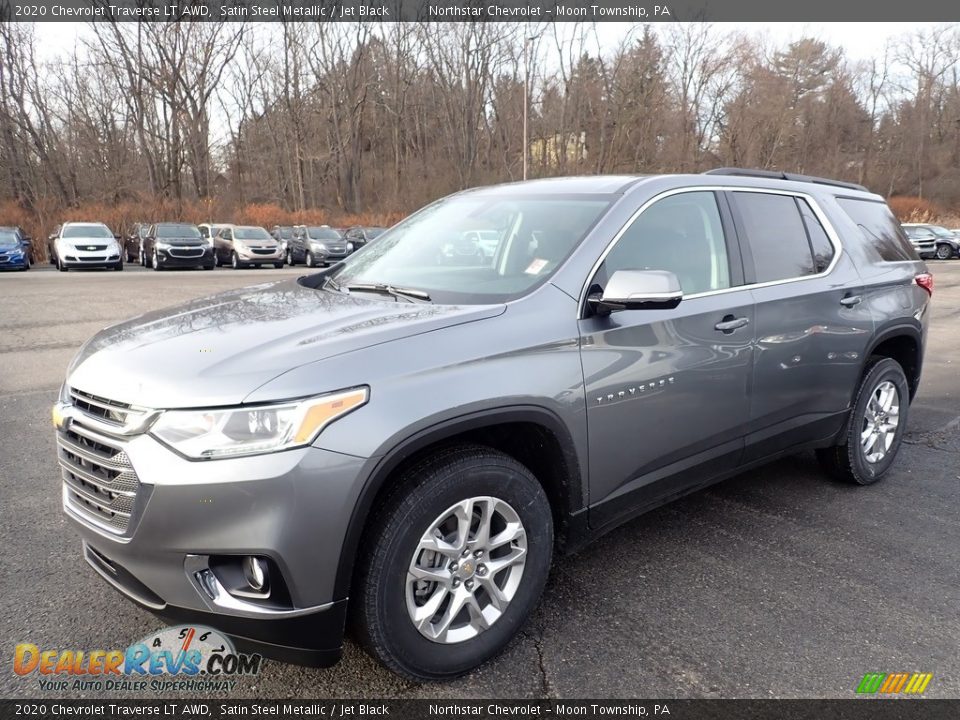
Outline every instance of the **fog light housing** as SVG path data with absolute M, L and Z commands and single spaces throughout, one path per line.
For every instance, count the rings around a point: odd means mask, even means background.
M 264 594 L 268 591 L 269 581 L 269 571 L 266 562 L 260 558 L 255 556 L 245 556 L 242 561 L 242 567 L 244 578 L 250 589 L 259 594 Z

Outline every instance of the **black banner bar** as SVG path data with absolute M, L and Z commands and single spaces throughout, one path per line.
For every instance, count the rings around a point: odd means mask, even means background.
M 952 720 L 960 715 L 960 700 L 883 699 L 865 698 L 842 700 L 556 700 L 549 701 L 501 700 L 450 701 L 446 700 L 225 700 L 205 698 L 161 700 L 0 700 L 0 718 L 96 718 L 102 720 L 156 718 L 167 720 L 202 720 L 243 717 L 270 718 L 313 718 L 323 720 L 390 718 L 406 720 L 469 718 L 493 719 L 558 718 L 564 719 L 667 718 L 674 720 L 717 720 L 731 718 L 739 720 Z
M 539 23 L 560 22 L 675 22 L 679 21 L 792 22 L 829 22 L 930 21 L 942 22 L 960 20 L 960 3 L 937 0 L 881 0 L 867 1 L 805 0 L 801 2 L 779 2 L 766 0 L 541 0 L 0 0 L 0 20 L 31 22 L 171 21 L 175 20 L 285 22 L 305 21 L 326 22 L 382 21 L 453 22 L 488 21 Z

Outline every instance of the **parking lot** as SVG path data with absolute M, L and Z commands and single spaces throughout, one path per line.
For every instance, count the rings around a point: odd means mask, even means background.
M 707 697 L 850 697 L 865 672 L 933 672 L 926 696 L 960 698 L 960 261 L 930 262 L 937 283 L 921 390 L 910 411 L 907 440 L 892 474 L 874 488 L 855 488 L 832 483 L 822 476 L 811 452 L 738 477 L 653 512 L 610 533 L 575 556 L 557 559 L 542 602 L 532 622 L 501 656 L 468 677 L 443 685 L 413 685 L 392 676 L 349 641 L 341 664 L 325 671 L 267 662 L 258 678 L 240 681 L 230 697 Z M 16 643 L 30 642 L 47 649 L 121 649 L 158 628 L 159 622 L 109 589 L 80 558 L 80 544 L 60 511 L 60 482 L 49 412 L 68 362 L 81 343 L 101 327 L 145 311 L 225 289 L 301 275 L 303 268 L 155 273 L 129 266 L 123 273 L 90 271 L 62 274 L 47 268 L 0 275 L 0 562 L 0 647 L 9 664 Z M 7 665 L 0 672 L 2 697 L 51 697 L 38 689 L 36 677 L 18 678 Z

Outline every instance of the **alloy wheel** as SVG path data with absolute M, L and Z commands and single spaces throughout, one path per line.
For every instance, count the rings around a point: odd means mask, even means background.
M 952 249 L 947 245 L 938 245 L 936 252 L 936 256 L 938 259 L 945 260 L 950 258 L 952 254 Z
M 884 381 L 875 388 L 865 408 L 860 438 L 862 451 L 867 462 L 876 463 L 884 459 L 893 444 L 899 423 L 900 399 L 897 387 L 891 381 Z
M 467 641 L 481 634 L 501 618 L 516 594 L 523 575 L 527 552 L 526 532 L 518 514 L 507 502 L 494 497 L 482 496 L 467 499 L 452 506 L 437 517 L 421 538 L 410 562 L 405 581 L 406 603 L 410 620 L 423 636 L 434 642 L 449 644 Z

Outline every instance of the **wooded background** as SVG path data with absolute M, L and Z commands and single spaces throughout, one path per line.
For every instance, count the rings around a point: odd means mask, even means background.
M 860 182 L 885 195 L 911 197 L 896 203 L 901 214 L 939 215 L 960 211 L 960 33 L 955 25 L 929 26 L 878 48 L 873 59 L 853 62 L 842 50 L 811 37 L 778 46 L 764 37 L 724 32 L 708 24 L 639 25 L 616 46 L 602 43 L 592 24 L 526 25 L 503 23 L 285 23 L 98 23 L 89 25 L 74 46 L 50 53 L 30 24 L 0 23 L 0 224 L 22 224 L 40 238 L 62 219 L 104 220 L 119 233 L 129 222 L 177 218 L 258 223 L 312 222 L 388 224 L 437 196 L 470 186 L 521 179 L 523 152 L 524 68 L 530 72 L 530 176 L 606 173 L 697 172 L 724 165 L 787 170 Z

